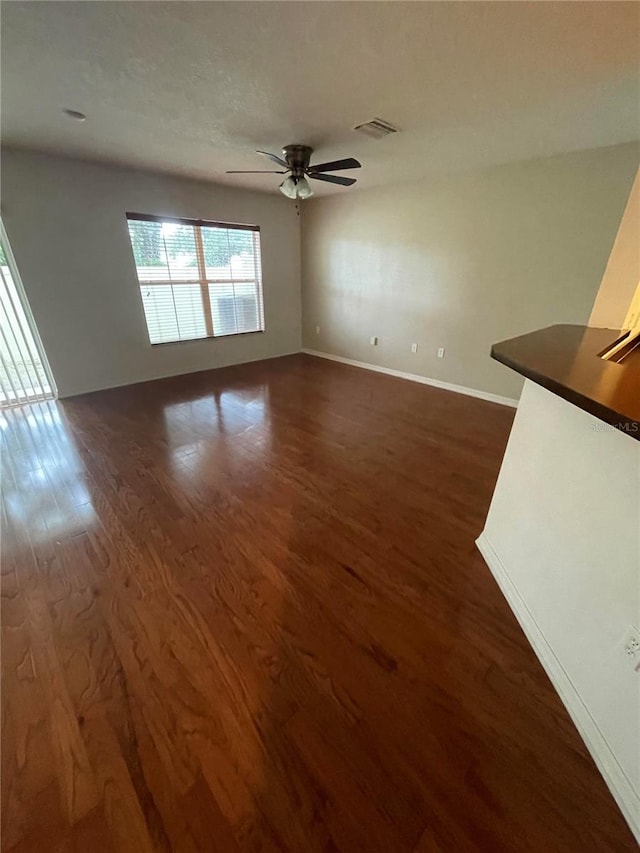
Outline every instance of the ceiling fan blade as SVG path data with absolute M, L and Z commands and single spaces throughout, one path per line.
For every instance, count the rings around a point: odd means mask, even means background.
M 288 169 L 289 167 L 288 163 L 280 157 L 274 154 L 265 151 L 257 150 L 257 153 L 261 154 L 265 156 L 277 164 L 283 166 Z
M 286 171 L 270 170 L 228 170 L 224 173 L 229 174 L 286 174 Z
M 309 171 L 308 176 L 309 178 L 346 186 L 350 186 L 356 183 L 356 178 L 351 178 L 333 175 L 317 174 Z
M 309 170 L 313 172 L 319 172 L 338 171 L 346 169 L 357 168 L 361 168 L 361 163 L 353 158 L 346 158 L 340 160 L 324 163 L 317 165 L 310 166 Z

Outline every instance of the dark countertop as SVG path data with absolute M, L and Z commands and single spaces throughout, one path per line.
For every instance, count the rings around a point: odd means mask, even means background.
M 524 376 L 605 422 L 640 440 L 640 349 L 636 349 L 620 364 L 602 360 L 598 355 L 614 342 L 619 333 L 615 330 L 573 325 L 556 325 L 498 343 L 492 347 L 491 356 Z

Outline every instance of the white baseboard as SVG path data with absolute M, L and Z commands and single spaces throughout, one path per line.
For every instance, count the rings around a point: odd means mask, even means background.
M 477 540 L 476 544 L 535 652 L 567 710 L 637 840 L 640 844 L 640 795 L 634 788 L 573 683 L 511 580 L 505 567 L 484 531 Z
M 450 383 L 416 374 L 401 371 L 351 359 L 306 348 L 302 348 L 302 352 L 310 355 L 369 370 L 454 392 L 496 403 L 512 407 L 518 407 L 518 400 L 471 388 Z

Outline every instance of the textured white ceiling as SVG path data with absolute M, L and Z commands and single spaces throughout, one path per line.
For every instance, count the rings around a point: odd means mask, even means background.
M 277 151 L 286 143 L 307 143 L 317 149 L 316 161 L 354 155 L 363 162 L 356 188 L 640 138 L 639 97 L 640 3 L 627 2 L 2 2 L 2 134 L 4 143 L 187 175 L 235 185 L 276 191 L 278 175 L 226 176 L 225 169 L 268 168 L 253 149 Z M 374 142 L 354 132 L 351 127 L 378 115 L 401 127 L 402 133 Z M 79 125 L 61 114 L 65 106 L 87 113 L 87 122 Z M 319 193 L 356 191 L 316 184 Z

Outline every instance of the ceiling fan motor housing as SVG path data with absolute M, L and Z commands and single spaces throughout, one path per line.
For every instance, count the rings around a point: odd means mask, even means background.
M 313 149 L 309 146 L 293 144 L 285 146 L 282 150 L 283 157 L 291 168 L 293 177 L 299 177 L 303 176 L 308 168 Z

